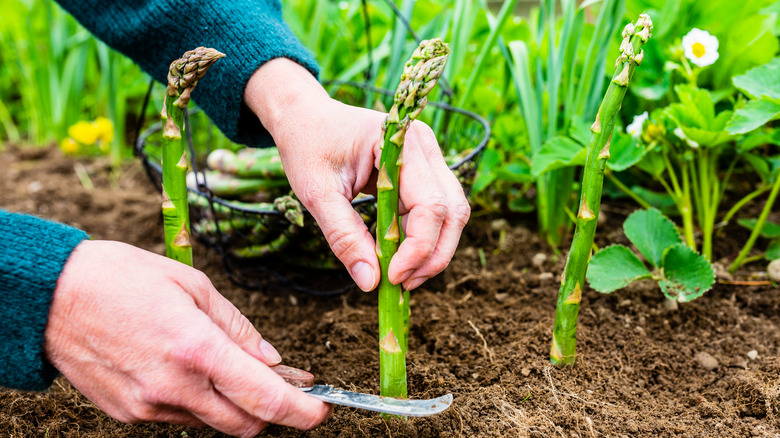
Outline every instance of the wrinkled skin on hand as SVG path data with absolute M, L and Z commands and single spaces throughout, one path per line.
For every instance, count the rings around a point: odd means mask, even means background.
M 232 304 L 220 295 L 203 273 L 178 262 L 119 242 L 101 241 L 84 241 L 72 252 L 57 283 L 45 334 L 45 351 L 48 359 L 80 391 L 110 416 L 123 422 L 155 421 L 195 426 L 209 425 L 233 436 L 254 436 L 270 422 L 305 429 L 318 425 L 328 417 L 331 407 L 291 387 L 267 366 L 281 362 L 279 354 Z
M 332 99 L 309 72 L 289 59 L 277 58 L 263 65 L 250 80 L 245 91 L 245 101 L 272 135 L 279 149 L 285 171 L 295 193 L 317 221 L 335 254 L 345 265 L 360 288 L 366 291 L 372 290 L 379 284 L 380 270 L 373 238 L 350 202 L 360 192 L 376 194 L 376 176 L 382 142 L 381 127 L 385 114 L 370 110 L 346 105 Z M 470 215 L 470 208 L 459 182 L 446 165 L 432 130 L 422 122 L 414 121 L 407 134 L 400 177 L 400 208 L 405 239 L 389 265 L 389 280 L 410 291 L 445 269 L 455 252 L 462 231 Z

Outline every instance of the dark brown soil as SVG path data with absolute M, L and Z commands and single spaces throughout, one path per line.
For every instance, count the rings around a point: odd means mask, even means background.
M 307 433 L 272 425 L 264 436 L 382 436 L 403 437 L 542 436 L 546 437 L 649 436 L 779 436 L 780 427 L 780 295 L 771 286 L 740 286 L 719 284 L 702 298 L 675 311 L 666 311 L 661 293 L 649 281 L 608 296 L 585 289 L 579 327 L 579 363 L 572 369 L 555 369 L 547 358 L 562 259 L 554 257 L 529 228 L 476 217 L 468 227 L 451 267 L 413 293 L 409 362 L 410 396 L 418 398 L 454 394 L 453 408 L 438 416 L 409 420 L 385 420 L 366 412 L 337 407 L 330 421 Z M 65 158 L 54 148 L 34 149 L 9 147 L 0 154 L 0 208 L 26 212 L 76 225 L 96 238 L 121 240 L 161 254 L 161 220 L 157 195 L 137 163 L 126 166 L 118 179 L 110 177 L 104 162 Z M 318 298 L 299 293 L 240 289 L 229 282 L 214 251 L 196 247 L 196 263 L 282 353 L 286 364 L 311 370 L 319 382 L 376 394 L 378 383 L 375 295 L 354 291 L 340 297 Z M 0 389 L 0 436 L 125 437 L 221 436 L 216 431 L 157 424 L 125 425 L 109 419 L 60 377 L 47 393 L 30 393 Z M 599 228 L 599 244 L 624 241 L 619 225 L 630 209 L 606 204 L 607 223 Z M 746 234 L 737 228 L 729 228 L 718 241 L 717 256 L 733 258 Z M 695 357 L 700 351 L 712 355 L 720 364 L 713 370 L 705 369 Z M 74 168 L 83 166 L 95 188 L 85 190 Z M 532 257 L 540 252 L 549 258 L 539 266 L 532 265 Z M 747 267 L 758 273 L 765 265 L 758 262 Z M 484 251 L 486 265 L 480 264 L 480 251 Z M 750 350 L 758 351 L 755 359 L 747 358 Z

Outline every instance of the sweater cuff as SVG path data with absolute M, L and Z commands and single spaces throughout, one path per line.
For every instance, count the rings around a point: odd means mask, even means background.
M 13 214 L 0 209 L 0 318 L 2 322 L 0 326 L 0 356 L 4 359 L 0 367 L 0 386 L 29 390 L 42 390 L 49 387 L 58 372 L 46 359 L 44 352 L 44 334 L 50 306 L 58 278 L 68 258 L 77 245 L 89 236 L 82 231 L 68 226 L 21 214 Z

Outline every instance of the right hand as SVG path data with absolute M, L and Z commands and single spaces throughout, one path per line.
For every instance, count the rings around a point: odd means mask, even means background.
M 73 385 L 107 414 L 122 422 L 154 421 L 196 426 L 209 425 L 223 432 L 238 436 L 254 436 L 270 422 L 307 430 L 323 422 L 330 415 L 330 406 L 288 385 L 268 367 L 281 361 L 279 354 L 232 304 L 220 295 L 203 273 L 178 262 L 119 242 L 101 241 L 83 241 L 71 254 L 57 283 L 45 333 L 45 351 L 48 359 Z

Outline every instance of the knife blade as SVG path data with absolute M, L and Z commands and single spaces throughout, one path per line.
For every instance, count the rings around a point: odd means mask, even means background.
M 399 399 L 343 390 L 329 385 L 315 385 L 310 388 L 299 388 L 303 391 L 312 396 L 325 402 L 388 414 L 403 416 L 420 417 L 433 415 L 444 411 L 449 408 L 454 397 L 450 394 L 433 399 Z
M 329 385 L 314 385 L 314 376 L 306 371 L 282 365 L 270 367 L 288 383 L 316 398 L 329 403 L 394 415 L 417 417 L 433 415 L 444 411 L 449 408 L 454 397 L 450 394 L 433 399 L 418 400 L 412 399 L 399 399 L 343 390 Z

